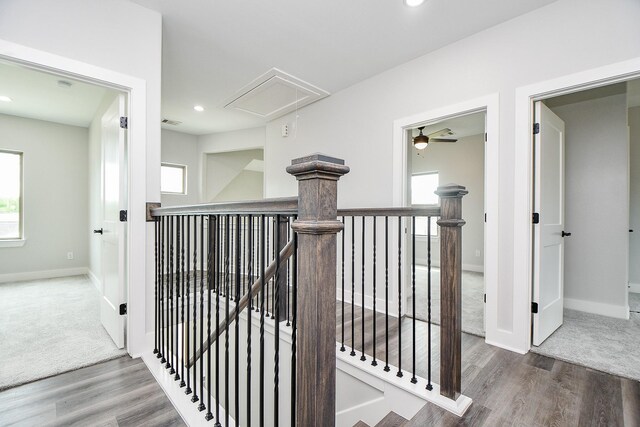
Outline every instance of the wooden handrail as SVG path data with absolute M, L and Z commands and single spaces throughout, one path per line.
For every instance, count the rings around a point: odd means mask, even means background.
M 424 205 L 415 206 L 415 205 L 410 207 L 370 208 L 353 208 L 337 209 L 337 217 L 344 216 L 404 216 L 402 217 L 411 216 L 427 217 L 430 216 L 435 217 L 440 216 L 441 212 L 440 206 Z
M 247 201 L 220 203 L 212 203 L 156 208 L 151 210 L 151 216 L 155 217 L 173 215 L 204 215 L 227 214 L 254 215 L 269 214 L 292 215 L 297 213 L 298 209 L 298 197 L 289 197 L 287 198 L 276 198 L 252 201 Z
M 249 295 L 255 296 L 262 288 L 262 283 L 270 280 L 276 274 L 276 259 L 265 269 L 265 278 L 259 278 L 252 284 L 250 293 L 245 294 L 236 305 L 230 313 L 229 318 L 229 324 L 235 321 L 240 312 L 246 308 L 250 300 Z M 191 368 L 202 355 L 218 338 L 218 334 L 214 331 L 208 338 L 202 346 L 191 359 L 187 362 L 187 368 Z M 286 262 L 293 253 L 294 249 L 294 243 L 293 240 L 287 243 L 281 251 L 279 255 L 281 265 Z M 223 333 L 227 325 L 226 319 L 223 319 L 218 328 L 219 334 Z

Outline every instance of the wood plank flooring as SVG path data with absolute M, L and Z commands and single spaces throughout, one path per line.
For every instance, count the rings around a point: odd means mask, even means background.
M 0 392 L 0 426 L 164 426 L 181 426 L 185 425 L 176 411 L 141 359 L 133 359 L 128 356 L 123 357 Z
M 532 353 L 521 355 L 486 344 L 482 338 L 463 333 L 462 342 L 462 392 L 473 399 L 474 403 L 463 418 L 459 418 L 431 404 L 427 404 L 413 419 L 408 421 L 404 426 L 528 426 L 640 426 L 640 382 L 618 377 Z M 361 318 L 365 319 L 364 347 L 368 365 L 372 360 L 373 350 L 372 311 L 365 309 L 364 314 L 357 306 L 354 315 L 354 358 L 361 358 L 362 340 Z M 428 339 L 426 322 L 416 321 L 416 375 L 426 378 L 428 368 L 426 351 Z M 405 317 L 399 322 L 402 333 L 402 368 L 411 371 L 412 367 L 412 349 L 413 319 Z M 384 366 L 386 358 L 385 327 L 385 316 L 379 312 L 376 316 L 376 353 L 380 370 Z M 398 349 L 398 318 L 389 318 L 389 363 L 397 367 L 400 355 Z M 437 383 L 439 375 L 439 327 L 432 324 L 432 380 Z M 345 304 L 345 344 L 347 353 L 351 351 L 351 309 L 349 304 Z M 342 341 L 341 304 L 338 300 L 337 307 L 337 342 Z M 409 381 L 410 375 L 405 374 L 405 379 Z

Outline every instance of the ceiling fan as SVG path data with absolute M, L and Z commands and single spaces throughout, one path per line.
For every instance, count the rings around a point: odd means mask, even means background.
M 427 147 L 428 143 L 433 142 L 447 142 L 451 143 L 457 141 L 457 138 L 453 138 L 452 135 L 454 135 L 450 128 L 444 128 L 435 132 L 433 132 L 427 135 L 423 135 L 423 130 L 426 126 L 422 126 L 417 128 L 420 132 L 419 135 L 413 138 L 413 143 L 416 149 L 421 150 Z

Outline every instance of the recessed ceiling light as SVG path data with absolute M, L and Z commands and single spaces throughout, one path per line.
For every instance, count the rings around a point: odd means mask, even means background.
M 5 102 L 12 102 L 12 99 L 10 97 L 2 95 L 0 95 L 0 101 Z
M 199 112 L 203 112 L 204 111 L 204 107 L 200 105 L 196 105 L 193 107 L 195 111 Z
M 424 0 L 404 0 L 405 5 L 411 7 L 415 7 L 419 6 L 424 3 Z

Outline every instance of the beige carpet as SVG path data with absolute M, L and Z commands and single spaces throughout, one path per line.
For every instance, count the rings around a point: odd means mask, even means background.
M 463 332 L 483 337 L 485 336 L 484 323 L 484 277 L 482 273 L 463 271 L 462 282 L 462 328 Z M 428 303 L 427 268 L 422 266 L 416 266 L 416 318 L 424 321 L 428 321 Z M 432 300 L 431 309 L 432 307 L 431 318 L 434 324 L 440 324 L 440 289 L 439 285 L 440 277 L 440 269 L 432 267 L 432 287 L 431 298 Z M 412 304 L 412 300 L 410 296 L 407 315 L 411 316 Z
M 0 352 L 2 359 L 2 367 L 0 371 L 0 390 L 125 355 L 127 351 L 118 349 L 102 326 L 100 320 L 99 296 L 94 286 L 85 275 L 61 278 L 0 284 Z

